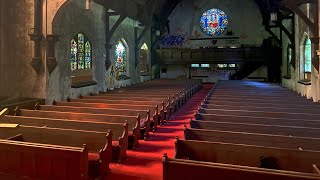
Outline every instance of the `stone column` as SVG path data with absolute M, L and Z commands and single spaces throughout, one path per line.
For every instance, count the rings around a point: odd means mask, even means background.
M 33 59 L 31 63 L 32 66 L 39 76 L 41 68 L 43 66 L 42 57 L 42 53 L 41 42 L 43 38 L 42 29 L 43 11 L 42 7 L 43 3 L 43 0 L 34 0 L 34 30 L 32 34 L 29 34 L 31 41 L 34 41 L 34 55 Z

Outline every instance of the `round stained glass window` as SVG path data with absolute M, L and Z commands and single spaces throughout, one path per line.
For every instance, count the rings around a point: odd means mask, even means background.
M 200 19 L 200 27 L 201 29 L 206 35 L 211 36 L 217 36 L 222 34 L 226 29 L 228 25 L 228 17 L 224 11 L 217 9 L 213 8 L 203 13 Z

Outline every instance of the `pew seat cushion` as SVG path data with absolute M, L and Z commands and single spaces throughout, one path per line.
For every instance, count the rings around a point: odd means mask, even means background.
M 100 160 L 99 162 L 100 158 L 99 153 L 88 153 L 88 165 L 89 177 L 94 178 L 92 179 L 99 177 L 100 175 Z
M 112 141 L 112 158 L 115 162 L 116 161 L 119 159 L 120 152 L 120 148 L 119 141 Z
M 133 131 L 128 131 L 128 149 L 133 149 L 134 147 L 135 139 L 135 135 L 134 137 Z
M 99 153 L 88 153 L 88 160 L 91 161 L 99 161 L 100 160 L 100 156 Z

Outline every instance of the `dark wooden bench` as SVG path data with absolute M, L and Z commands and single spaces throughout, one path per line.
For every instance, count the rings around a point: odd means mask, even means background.
M 163 118 L 161 119 L 168 119 L 170 114 L 171 109 L 170 104 L 168 99 L 167 102 L 153 101 L 138 101 L 120 100 L 113 100 L 95 99 L 76 99 L 68 98 L 67 101 L 70 102 L 91 103 L 110 104 L 122 104 L 129 105 L 127 104 L 136 105 L 150 105 L 152 106 L 159 105 L 157 106 L 162 108 L 159 110 L 161 118 L 162 116 Z
M 23 109 L 19 110 L 19 108 L 16 112 L 16 116 L 32 117 L 47 118 L 61 119 L 68 120 L 72 120 L 90 122 L 97 122 L 118 123 L 128 123 L 128 127 L 129 149 L 131 149 L 138 146 L 139 145 L 140 133 L 140 117 L 138 116 L 130 116 L 108 115 L 93 114 L 81 113 L 60 112 L 50 111 L 28 110 Z
M 301 112 L 311 114 L 320 114 L 318 110 L 315 105 L 313 108 L 303 108 L 285 107 L 281 107 L 263 106 L 252 106 L 249 104 L 248 104 L 244 106 L 236 106 L 224 105 L 206 104 L 202 104 L 202 108 L 209 109 L 216 109 L 235 110 L 241 110 L 248 111 L 246 110 L 260 111 L 279 112 L 289 112 L 287 113 L 294 112 Z
M 315 114 L 300 112 L 280 112 L 266 111 L 240 110 L 235 110 L 215 109 L 207 109 L 201 108 L 197 110 L 201 113 L 210 114 L 233 115 L 244 116 L 252 116 L 267 117 L 276 118 L 301 119 L 316 120 L 320 119 L 320 114 Z
M 240 102 L 224 101 L 205 101 L 202 103 L 207 104 L 223 105 L 234 106 L 246 106 L 246 105 L 263 107 L 284 108 L 296 108 L 309 109 L 307 108 L 313 109 L 318 106 L 316 103 L 301 104 L 297 104 L 291 103 L 292 104 L 286 103 L 281 104 L 275 103 L 268 103 L 267 101 L 265 102 L 259 102 L 261 103 L 253 102 L 249 103 L 244 100 L 245 101 Z
M 77 113 L 99 114 L 106 115 L 118 115 L 131 116 L 135 116 L 140 114 L 140 130 L 142 131 L 143 137 L 147 139 L 149 135 L 150 129 L 150 110 L 142 110 L 122 109 L 101 108 L 81 107 L 63 106 L 43 105 L 38 105 L 40 106 L 36 107 L 37 110 L 52 111 L 64 112 Z
M 14 141 L 10 140 L 0 140 L 0 173 L 4 175 L 5 174 L 10 175 L 21 178 L 29 179 L 57 179 L 66 180 L 71 179 L 88 180 L 88 149 L 85 144 L 83 147 L 78 147 L 62 146 L 42 144 L 37 143 L 19 142 Z
M 89 108 L 108 109 L 106 108 L 115 109 L 127 109 L 136 111 L 138 110 L 147 112 L 148 108 L 150 111 L 150 116 L 152 116 L 152 118 L 150 122 L 152 124 L 151 126 L 153 129 L 153 131 L 157 131 L 157 128 L 159 121 L 158 105 L 154 106 L 154 107 L 146 105 L 133 105 L 117 104 L 113 104 L 95 103 L 75 102 L 59 102 L 53 101 L 52 105 L 61 106 L 80 107 L 85 108 Z
M 46 127 L 52 128 L 67 129 L 83 130 L 87 131 L 104 132 L 111 130 L 113 135 L 112 136 L 112 146 L 113 148 L 114 160 L 119 161 L 126 159 L 126 151 L 128 148 L 128 124 L 126 123 L 123 124 L 119 123 L 92 122 L 88 121 L 82 121 L 62 119 L 44 118 L 31 117 L 17 116 L 8 116 L 0 117 L 0 123 L 7 123 L 23 125 L 27 126 Z
M 250 179 L 264 180 L 319 180 L 319 173 L 304 173 L 288 171 L 284 171 L 269 169 L 263 169 L 255 167 L 251 167 L 235 165 L 216 163 L 189 160 L 181 159 L 174 159 L 168 158 L 165 153 L 162 163 L 163 163 L 163 180 L 174 180 L 181 179 L 185 180 L 204 179 L 230 180 L 252 180 Z M 311 168 L 317 169 L 316 165 Z
M 232 143 L 243 144 L 263 146 L 283 148 L 292 149 L 315 150 L 320 151 L 320 138 L 299 137 L 291 136 L 276 135 L 268 134 L 262 134 L 246 132 L 226 131 L 217 130 L 211 129 L 200 129 L 190 128 L 184 127 L 184 136 L 185 140 L 191 140 L 208 141 L 219 142 Z
M 314 151 L 278 148 L 260 146 L 237 144 L 226 143 L 216 142 L 198 141 L 190 140 L 180 140 L 176 137 L 175 148 L 175 154 L 174 158 L 179 159 L 188 159 L 192 160 L 237 165 L 253 167 L 258 167 L 263 168 L 297 172 L 306 173 L 313 173 L 312 164 L 318 165 L 320 161 L 320 151 Z
M 210 114 L 195 114 L 198 120 L 205 121 L 212 121 L 231 122 L 238 123 L 259 124 L 271 125 L 288 126 L 308 127 L 315 128 L 320 128 L 320 121 L 318 120 L 309 120 L 301 119 L 281 118 L 260 117 L 254 116 L 240 116 L 230 115 Z
M 0 135 L 2 138 L 5 134 L 8 139 L 30 143 L 36 143 L 45 144 L 50 147 L 61 146 L 74 147 L 83 148 L 83 145 L 86 144 L 89 153 L 88 158 L 88 162 L 89 172 L 92 168 L 92 172 L 97 168 L 99 175 L 104 176 L 110 173 L 109 163 L 112 161 L 112 135 L 111 131 L 107 132 L 101 132 L 89 131 L 77 130 L 65 129 L 42 127 L 38 127 L 18 125 L 20 126 L 13 128 L 0 128 Z M 53 168 L 60 168 L 58 164 Z M 50 156 L 49 152 L 47 152 L 47 156 Z M 21 137 L 17 137 L 20 133 Z M 12 152 L 16 157 L 17 158 L 16 154 Z M 28 162 L 29 167 L 31 162 Z M 96 177 L 95 173 L 92 174 Z
M 228 122 L 210 121 L 202 121 L 194 120 L 196 121 L 191 120 L 190 124 L 192 128 L 206 129 L 210 129 L 226 131 L 248 132 L 264 134 L 284 135 L 288 136 L 309 137 L 319 137 L 320 139 L 320 128 L 301 127 L 293 126 L 268 125 L 260 124 L 235 123 Z

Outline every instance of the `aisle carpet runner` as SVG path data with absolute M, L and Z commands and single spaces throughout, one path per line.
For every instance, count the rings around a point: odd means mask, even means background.
M 197 93 L 177 112 L 174 115 L 167 123 L 165 126 L 159 127 L 158 132 L 150 134 L 150 138 L 146 141 L 140 140 L 140 146 L 133 150 L 127 150 L 128 159 L 121 164 L 114 163 L 110 164 L 111 173 L 106 179 L 117 180 L 162 180 L 162 158 L 164 153 L 167 153 L 170 158 L 172 158 L 174 154 L 174 145 L 175 137 L 177 136 L 181 139 L 183 139 L 183 126 L 189 122 L 191 117 L 193 117 L 193 114 L 197 109 L 201 102 L 213 86 L 209 84 L 205 84 L 202 89 Z

